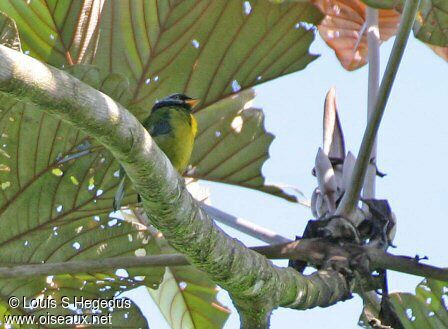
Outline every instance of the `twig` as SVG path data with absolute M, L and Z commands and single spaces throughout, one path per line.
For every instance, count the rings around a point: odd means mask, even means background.
M 359 200 L 360 193 L 363 185 L 367 169 L 370 162 L 371 153 L 374 145 L 378 129 L 394 82 L 414 20 L 419 3 L 419 0 L 407 0 L 405 4 L 398 33 L 394 43 L 393 47 L 375 104 L 373 112 L 369 117 L 368 123 L 363 138 L 349 187 L 345 193 L 335 214 L 348 218 L 352 215 Z
M 371 270 L 383 269 L 391 270 L 414 275 L 448 282 L 448 269 L 436 267 L 435 266 L 423 264 L 411 257 L 406 256 L 394 255 L 372 247 L 353 244 L 340 245 L 323 239 L 303 239 L 289 243 L 280 245 L 265 246 L 250 248 L 272 259 L 296 259 L 308 262 L 314 264 L 321 264 L 330 256 L 336 256 L 340 259 L 347 259 L 364 254 L 369 258 Z
M 448 281 L 448 269 L 440 268 L 434 266 L 423 264 L 411 257 L 394 255 L 375 248 L 351 244 L 341 245 L 322 239 L 302 239 L 297 241 L 269 246 L 253 247 L 249 249 L 259 253 L 270 259 L 297 259 L 314 264 L 322 264 L 329 255 L 337 256 L 341 259 L 351 257 L 365 253 L 370 261 L 371 270 L 386 269 L 444 281 Z M 114 269 L 122 268 L 164 266 L 176 266 L 189 265 L 190 263 L 183 254 L 165 254 L 163 255 L 137 257 L 133 256 L 119 257 L 91 260 L 36 264 L 0 264 L 0 278 L 15 278 L 45 275 L 70 274 L 90 272 L 104 273 Z
M 260 226 L 242 218 L 237 217 L 224 212 L 214 207 L 205 204 L 201 204 L 201 207 L 215 220 L 226 225 L 257 239 L 265 242 L 270 244 L 274 244 L 285 243 L 292 241 L 291 240 L 276 233 L 270 230 Z
M 108 258 L 92 260 L 73 261 L 53 263 L 14 265 L 5 266 L 3 263 L 0 269 L 0 278 L 18 278 L 39 276 L 65 274 L 73 274 L 90 272 L 103 273 L 116 269 L 123 268 L 141 267 L 174 266 L 188 265 L 189 263 L 185 256 L 181 254 L 166 254 L 162 255 L 137 257 L 132 256 Z
M 367 249 L 367 254 L 372 262 L 372 266 L 381 269 L 387 269 L 395 271 L 438 280 L 448 282 L 448 269 L 420 263 L 419 261 L 411 257 L 394 255 L 391 254 L 378 249 L 371 248 Z

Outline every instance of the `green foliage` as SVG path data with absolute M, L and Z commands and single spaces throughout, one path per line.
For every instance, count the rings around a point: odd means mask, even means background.
M 396 311 L 401 321 L 406 329 L 418 329 L 422 328 L 429 329 L 448 328 L 448 283 L 444 282 L 426 279 L 417 286 L 415 295 L 408 293 L 395 293 L 391 294 L 391 300 Z
M 186 267 L 177 267 L 167 268 L 165 274 L 163 282 L 157 290 L 147 289 L 159 307 L 172 329 L 191 328 L 222 328 L 228 316 L 229 311 L 220 305 L 216 300 L 217 287 L 203 273 L 191 266 Z
M 191 161 L 192 165 L 188 175 L 196 178 L 228 183 L 260 190 L 295 201 L 295 197 L 288 195 L 276 186 L 264 185 L 264 178 L 261 174 L 261 167 L 269 156 L 268 151 L 269 146 L 275 137 L 264 129 L 264 115 L 262 111 L 251 106 L 252 101 L 255 95 L 253 90 L 245 90 L 234 96 L 229 96 L 197 113 L 196 117 L 200 128 Z
M 73 302 L 75 297 L 79 299 L 84 298 L 90 300 L 99 299 L 112 299 L 118 293 L 127 289 L 130 285 L 131 280 L 118 278 L 114 275 L 77 275 L 75 276 L 65 276 L 34 278 L 31 280 L 3 280 L 0 284 L 0 317 L 3 321 L 5 315 L 19 315 L 29 313 L 33 314 L 36 318 L 40 316 L 46 317 L 47 312 L 53 315 L 70 315 L 79 314 L 74 308 L 60 307 L 54 308 L 49 304 L 45 306 L 32 309 L 28 308 L 32 299 L 47 300 L 51 298 L 60 304 L 62 298 L 67 298 L 66 301 Z M 124 307 L 117 307 L 113 309 L 101 308 L 95 311 L 96 313 L 111 314 L 111 322 L 115 327 L 126 328 L 148 328 L 146 321 L 143 315 L 135 304 L 131 303 Z M 24 296 L 28 302 L 26 307 L 22 306 L 14 309 L 10 308 L 7 301 L 10 296 L 18 297 L 21 301 Z M 109 328 L 110 324 L 101 326 L 99 325 L 91 325 L 85 327 L 89 328 Z M 88 315 L 92 310 L 87 308 L 83 313 Z M 12 328 L 25 328 L 23 326 L 13 325 Z M 38 328 L 37 324 L 33 326 L 29 325 L 26 328 Z
M 9 15 L 17 23 L 24 51 L 28 50 L 33 57 L 57 67 L 86 62 L 93 52 L 98 35 L 97 24 L 100 17 L 100 6 L 98 1 L 60 1 L 54 0 L 44 1 L 40 0 L 34 1 L 11 1 L 0 1 L 0 9 Z
M 303 68 L 316 57 L 308 54 L 308 48 L 314 37 L 314 32 L 297 25 L 299 19 L 317 23 L 320 17 L 318 11 L 308 3 L 277 7 L 263 1 L 255 2 L 249 10 L 244 8 L 242 2 L 181 1 L 169 8 L 164 1 L 156 2 L 133 1 L 131 7 L 124 2 L 107 2 L 102 17 L 102 33 L 94 63 L 106 70 L 123 73 L 129 78 L 134 103 L 146 108 L 150 107 L 156 99 L 177 91 L 184 91 L 186 94 L 203 99 L 197 113 L 199 119 L 202 110 L 235 92 Z M 230 171 L 234 153 L 226 154 L 212 148 L 208 157 L 211 162 L 194 163 L 203 150 L 196 146 L 192 164 L 198 168 L 191 176 L 203 179 L 217 180 L 216 173 Z M 248 168 L 251 172 L 242 179 L 251 178 L 246 182 L 233 176 L 219 176 L 219 182 L 242 185 L 270 192 L 291 199 L 277 188 L 264 187 L 260 167 L 267 156 Z M 213 159 L 224 157 L 229 159 L 208 175 L 200 167 L 211 167 L 214 163 Z M 203 125 L 199 124 L 199 136 L 196 144 L 201 144 Z M 222 114 L 216 111 L 211 121 L 219 121 Z M 237 145 L 246 145 L 248 141 L 240 139 L 236 140 Z M 205 143 L 212 144 L 216 137 Z M 127 24 L 131 19 L 134 25 Z M 270 143 L 265 143 L 266 150 Z
M 420 6 L 414 26 L 414 33 L 417 38 L 426 43 L 433 45 L 444 47 L 448 47 L 448 2 L 445 0 L 422 0 Z
M 250 8 L 244 8 L 242 1 L 219 1 L 197 0 L 177 1 L 170 7 L 168 1 L 149 1 L 137 0 L 128 5 L 127 1 L 113 2 L 106 2 L 101 23 L 102 33 L 94 63 L 103 68 L 126 75 L 130 80 L 131 88 L 136 103 L 152 106 L 154 100 L 176 91 L 181 91 L 201 99 L 203 107 L 223 98 L 239 88 L 243 89 L 272 79 L 276 77 L 302 69 L 317 56 L 308 54 L 308 48 L 314 37 L 314 33 L 301 25 L 296 27 L 300 20 L 316 24 L 322 17 L 312 4 L 293 4 L 285 6 L 275 6 L 266 1 L 253 2 Z

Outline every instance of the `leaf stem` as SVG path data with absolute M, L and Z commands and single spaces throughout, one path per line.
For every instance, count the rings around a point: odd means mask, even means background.
M 405 4 L 397 36 L 394 43 L 393 47 L 379 91 L 373 111 L 370 115 L 360 148 L 352 176 L 350 185 L 345 194 L 336 212 L 336 214 L 350 219 L 357 205 L 364 180 L 370 160 L 371 154 L 382 117 L 384 113 L 385 109 L 404 51 L 415 17 L 420 0 L 407 0 Z
M 252 237 L 270 244 L 274 244 L 285 243 L 291 240 L 282 236 L 275 232 L 258 225 L 245 219 L 234 216 L 220 210 L 216 208 L 205 204 L 201 204 L 201 206 L 207 213 L 211 217 L 215 220 L 225 225 L 233 228 Z
M 367 121 L 373 112 L 378 93 L 380 77 L 380 41 L 379 18 L 379 11 L 366 5 L 366 18 L 368 50 L 368 90 L 367 94 L 368 98 L 367 103 Z M 377 142 L 378 138 L 376 137 L 372 149 L 362 193 L 364 198 L 369 199 L 375 198 L 376 190 L 377 156 Z M 379 314 L 376 310 L 380 308 L 380 301 L 377 295 L 374 291 L 361 291 L 360 295 L 364 303 L 364 309 L 369 308 L 369 311 Z M 368 208 L 367 204 L 363 204 L 363 210 L 367 211 Z
M 367 115 L 367 120 L 373 112 L 376 98 L 378 94 L 380 74 L 380 39 L 378 10 L 367 6 L 366 11 L 367 38 L 368 46 L 368 92 Z M 374 198 L 375 196 L 376 170 L 377 146 L 377 138 L 376 138 L 373 146 L 363 189 L 363 197 L 367 199 Z

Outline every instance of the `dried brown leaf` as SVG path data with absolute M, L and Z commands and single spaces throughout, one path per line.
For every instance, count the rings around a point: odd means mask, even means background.
M 335 51 L 336 55 L 344 68 L 348 70 L 354 70 L 359 68 L 367 63 L 367 40 L 363 26 L 366 20 L 366 5 L 359 0 L 314 0 L 314 4 L 326 15 L 318 27 L 321 36 L 327 44 Z M 386 41 L 396 33 L 400 19 L 400 15 L 397 11 L 389 9 L 381 9 L 379 12 L 379 19 L 380 35 L 381 41 Z M 361 33 L 363 34 L 360 41 L 358 40 Z

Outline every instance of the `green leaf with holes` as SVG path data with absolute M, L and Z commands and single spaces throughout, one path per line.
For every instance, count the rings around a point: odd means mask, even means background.
M 217 299 L 218 288 L 215 283 L 210 280 L 206 274 L 192 266 L 182 266 L 180 267 L 167 267 L 163 281 L 157 290 L 148 289 L 149 293 L 169 324 L 174 329 L 192 328 L 197 329 L 215 329 L 222 328 L 229 315 L 230 310 L 223 306 Z M 166 240 L 158 234 L 154 234 L 164 253 L 172 253 L 176 251 L 169 246 Z M 203 194 L 197 190 L 192 192 L 195 197 Z
M 439 281 L 426 279 L 417 286 L 415 295 L 408 293 L 391 293 L 391 300 L 399 318 L 406 329 L 422 329 L 420 328 L 431 329 L 448 328 L 448 283 Z
M 214 121 L 222 123 L 222 113 L 209 108 L 219 108 L 230 121 L 229 113 L 222 104 L 229 105 L 233 97 L 244 99 L 240 90 L 248 90 L 253 86 L 302 69 L 317 57 L 308 53 L 309 46 L 314 39 L 314 30 L 307 25 L 297 23 L 305 21 L 315 24 L 320 21 L 321 15 L 316 8 L 309 3 L 296 3 L 277 5 L 264 1 L 249 2 L 239 1 L 186 1 L 157 1 L 107 2 L 103 8 L 101 24 L 103 29 L 94 63 L 106 70 L 123 74 L 129 79 L 134 103 L 147 110 L 155 101 L 171 93 L 179 91 L 203 99 L 196 111 L 200 132 L 192 159 L 195 177 L 253 188 L 292 200 L 293 198 L 278 188 L 266 186 L 260 170 L 267 157 L 267 149 L 273 136 L 268 134 L 253 141 L 254 145 L 245 136 L 249 135 L 258 136 L 265 133 L 257 123 L 261 114 L 253 110 L 244 111 L 258 117 L 239 134 L 220 143 L 218 148 L 209 148 L 219 137 L 206 142 L 202 133 L 208 126 L 203 126 L 202 112 L 207 112 L 208 124 Z M 252 158 L 243 160 L 247 166 L 235 166 L 239 155 L 247 149 L 254 151 Z M 203 158 L 204 151 L 210 151 L 209 157 Z M 242 173 L 231 172 L 242 168 Z M 217 164 L 217 159 L 227 160 Z M 227 145 L 231 139 L 234 145 Z
M 419 8 L 413 30 L 416 37 L 422 41 L 431 45 L 442 47 L 448 47 L 448 1 L 444 0 L 422 0 Z
M 219 1 L 197 0 L 171 1 L 166 0 L 156 1 L 135 0 L 137 1 L 107 1 L 103 9 L 101 23 L 102 31 L 94 63 L 107 70 L 125 75 L 130 81 L 134 102 L 152 106 L 155 99 L 180 91 L 202 99 L 201 109 L 231 94 L 237 89 L 245 89 L 285 74 L 297 71 L 303 68 L 317 56 L 308 54 L 309 47 L 314 38 L 314 30 L 298 24 L 301 20 L 317 24 L 322 16 L 311 3 L 303 3 L 274 5 L 266 1 Z
M 198 329 L 207 329 L 222 328 L 229 315 L 229 310 L 219 304 L 216 299 L 217 289 L 216 285 L 203 273 L 191 266 L 167 268 L 165 274 L 163 281 L 158 290 L 148 289 L 149 293 L 160 309 L 166 320 L 173 329 L 191 328 Z
M 251 104 L 255 95 L 253 90 L 246 90 L 236 95 L 228 97 L 204 109 L 196 114 L 199 130 L 191 162 L 192 166 L 187 175 L 197 178 L 218 182 L 224 182 L 248 188 L 256 189 L 294 201 L 295 197 L 287 194 L 279 187 L 265 184 L 264 178 L 261 174 L 261 169 L 264 163 L 269 157 L 268 149 L 273 140 L 274 136 L 266 131 L 264 125 L 264 115 L 261 109 L 253 108 Z
M 21 45 L 18 31 L 15 22 L 3 12 L 0 12 L 0 44 L 16 50 L 21 51 Z
M 56 317 L 65 318 L 65 325 L 60 324 L 57 328 L 66 327 L 74 328 L 76 324 L 82 324 L 82 316 L 85 316 L 91 325 L 84 324 L 83 327 L 90 328 L 148 328 L 146 320 L 137 306 L 130 300 L 115 294 L 119 289 L 124 290 L 129 284 L 126 280 L 109 277 L 103 277 L 96 278 L 95 284 L 91 284 L 92 277 L 73 276 L 57 276 L 59 277 L 35 278 L 31 280 L 2 280 L 0 287 L 0 318 L 3 322 L 7 316 L 21 316 L 27 314 L 35 317 L 35 325 L 29 325 L 25 327 L 14 325 L 10 328 L 55 328 L 55 325 L 47 322 L 51 319 L 56 320 Z M 100 299 L 108 302 L 106 306 L 90 306 L 82 301 L 91 301 Z M 19 298 L 20 303 L 18 307 L 11 308 L 6 301 L 13 296 Z M 35 303 L 40 300 L 39 304 Z

